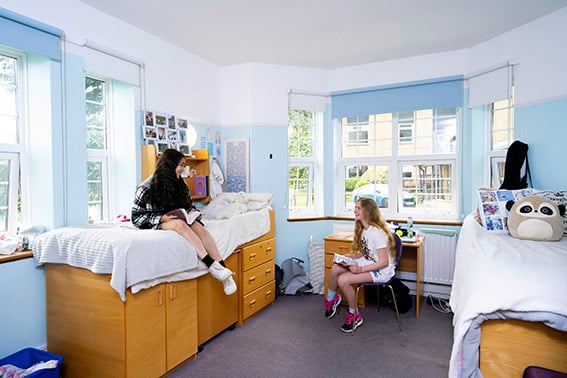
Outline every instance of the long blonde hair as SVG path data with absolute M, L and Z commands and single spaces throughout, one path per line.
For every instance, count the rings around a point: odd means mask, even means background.
M 388 249 L 390 257 L 395 260 L 396 256 L 396 242 L 382 215 L 376 202 L 370 198 L 363 197 L 355 201 L 360 205 L 361 210 L 365 212 L 368 224 L 376 227 L 382 230 L 386 235 L 388 239 Z M 361 251 L 362 236 L 362 232 L 364 228 L 363 223 L 359 220 L 355 220 L 354 236 L 352 245 L 352 249 L 355 253 Z

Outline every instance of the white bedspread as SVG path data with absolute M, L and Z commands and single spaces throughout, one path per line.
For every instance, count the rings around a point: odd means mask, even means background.
M 41 265 L 47 263 L 60 263 L 86 269 L 98 274 L 111 274 L 110 285 L 120 296 L 122 300 L 126 300 L 125 290 L 130 287 L 133 293 L 163 282 L 169 282 L 198 277 L 208 272 L 206 267 L 197 257 L 194 248 L 182 237 L 173 231 L 155 230 L 140 230 L 124 224 L 97 224 L 74 227 L 67 227 L 53 230 L 37 236 L 31 246 L 36 264 Z M 269 209 L 264 209 L 244 213 L 229 219 L 205 221 L 205 225 L 216 241 L 223 258 L 227 258 L 237 246 L 252 240 L 267 233 L 270 228 Z
M 453 313 L 454 339 L 450 362 L 449 377 L 480 376 L 478 369 L 474 372 L 461 370 L 468 356 L 462 355 L 463 343 L 466 334 L 474 320 L 480 316 L 491 317 L 490 314 L 507 314 L 519 319 L 530 319 L 533 313 L 549 313 L 567 317 L 567 292 L 565 288 L 565 277 L 567 277 L 567 237 L 557 242 L 540 242 L 515 239 L 507 234 L 490 233 L 484 230 L 470 214 L 464 221 L 457 246 L 455 270 L 450 302 Z M 567 331 L 567 321 L 558 321 L 555 316 L 545 323 L 552 327 Z M 478 354 L 473 365 L 478 367 Z

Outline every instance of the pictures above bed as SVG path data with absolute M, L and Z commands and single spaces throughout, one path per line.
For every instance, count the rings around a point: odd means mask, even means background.
M 191 155 L 191 148 L 196 144 L 197 135 L 193 126 L 188 123 L 187 119 L 182 118 L 174 115 L 155 113 L 151 111 L 146 111 L 144 117 L 143 132 L 145 144 L 154 144 L 159 155 L 167 148 L 173 148 L 178 150 L 186 155 Z
M 529 188 L 516 190 L 501 190 L 485 188 L 482 188 L 477 191 L 479 200 L 479 213 L 482 225 L 487 231 L 508 233 L 508 229 L 507 225 L 508 211 L 506 208 L 506 202 L 510 200 L 516 201 L 525 197 L 533 193 L 533 189 Z

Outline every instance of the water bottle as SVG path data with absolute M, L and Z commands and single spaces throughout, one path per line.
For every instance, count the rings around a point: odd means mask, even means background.
M 412 217 L 408 217 L 407 220 L 407 237 L 411 239 L 412 237 L 413 239 L 413 219 Z

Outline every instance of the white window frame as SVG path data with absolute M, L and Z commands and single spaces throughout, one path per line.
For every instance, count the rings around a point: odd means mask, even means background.
M 114 143 L 113 139 L 112 108 L 112 80 L 91 74 L 86 74 L 84 79 L 90 78 L 105 82 L 104 98 L 104 122 L 105 126 L 104 130 L 105 134 L 105 149 L 96 149 L 86 148 L 87 154 L 87 164 L 90 162 L 102 163 L 102 170 L 101 174 L 102 184 L 102 217 L 101 221 L 109 221 L 114 208 L 114 199 L 113 194 L 110 188 L 112 186 L 111 179 L 113 177 L 112 170 L 112 154 Z
M 312 157 L 292 157 L 288 156 L 288 175 L 289 171 L 292 167 L 305 167 L 309 168 L 309 178 L 307 198 L 307 206 L 304 208 L 298 208 L 292 209 L 288 193 L 287 197 L 288 205 L 288 213 L 290 217 L 302 217 L 315 216 L 322 213 L 322 183 L 320 158 L 321 150 L 319 146 L 320 143 L 316 143 L 317 140 L 321 140 L 322 136 L 323 118 L 323 112 L 308 110 L 303 110 L 312 112 L 314 120 L 312 135 Z M 288 189 L 290 178 L 288 177 Z
M 5 159 L 10 161 L 10 184 L 8 197 L 8 208 L 7 233 L 16 234 L 20 225 L 29 223 L 29 170 L 27 152 L 28 139 L 26 110 L 27 106 L 26 96 L 27 80 L 26 74 L 27 70 L 27 62 L 26 55 L 5 47 L 0 47 L 0 54 L 16 59 L 16 86 L 15 93 L 16 97 L 17 137 L 16 143 L 4 144 L 0 144 L 0 159 Z M 18 212 L 18 194 L 20 202 L 20 212 Z
M 515 116 L 514 118 L 515 107 L 513 95 L 514 91 L 513 86 L 511 92 L 510 105 L 505 108 L 508 112 L 508 120 L 512 120 L 511 121 L 506 130 L 509 132 L 508 145 L 495 149 L 494 148 L 493 138 L 494 118 L 494 103 L 485 106 L 486 122 L 486 136 L 485 140 L 487 153 L 487 158 L 485 164 L 487 167 L 485 177 L 485 182 L 489 183 L 488 186 L 496 189 L 500 187 L 504 178 L 504 177 L 500 175 L 499 164 L 504 166 L 508 147 L 514 140 L 515 124 L 514 126 Z
M 389 195 L 390 199 L 388 207 L 380 209 L 384 216 L 390 218 L 404 218 L 408 216 L 423 218 L 431 217 L 436 219 L 451 220 L 458 218 L 460 202 L 460 196 L 456 194 L 452 196 L 452 202 L 449 211 L 437 211 L 427 208 L 413 208 L 403 207 L 403 196 L 397 195 L 402 185 L 403 174 L 402 165 L 435 165 L 446 164 L 451 165 L 451 179 L 453 193 L 460 193 L 459 181 L 460 177 L 460 166 L 456 149 L 450 153 L 422 155 L 399 155 L 398 151 L 399 135 L 399 121 L 397 112 L 393 112 L 392 125 L 392 135 L 395 136 L 392 141 L 392 156 L 381 157 L 354 157 L 342 158 L 339 153 L 338 172 L 339 183 L 337 196 L 338 204 L 337 208 L 340 215 L 348 215 L 352 214 L 353 209 L 343 202 L 346 196 L 345 173 L 347 166 L 356 165 L 387 165 L 389 170 Z M 342 151 L 342 140 L 341 119 L 335 119 L 335 126 L 338 149 Z M 461 136 L 462 109 L 457 107 L 455 118 L 457 123 L 456 127 L 457 141 Z M 415 128 L 412 135 L 415 142 Z M 396 200 L 391 201 L 394 193 Z

